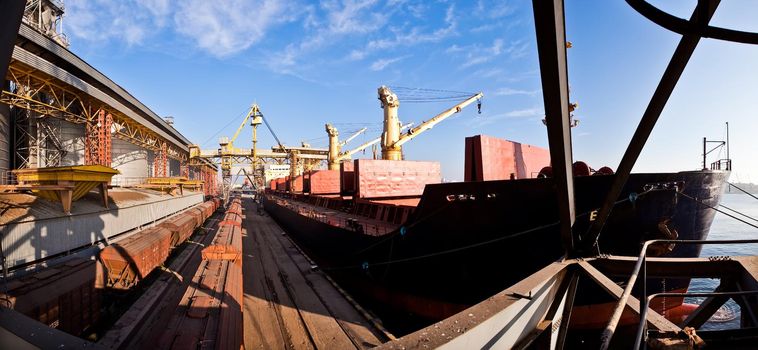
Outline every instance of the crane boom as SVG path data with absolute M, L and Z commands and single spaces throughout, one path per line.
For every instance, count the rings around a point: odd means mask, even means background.
M 401 136 L 391 147 L 398 147 L 409 141 L 423 132 L 430 129 L 437 124 L 456 113 L 460 112 L 461 110 L 475 101 L 479 100 L 484 95 L 480 92 L 470 97 L 464 101 L 439 114 L 428 121 L 422 123 Z
M 259 108 L 257 104 L 253 104 L 250 108 L 247 114 L 233 136 L 230 141 L 231 144 L 235 143 L 234 142 L 240 134 L 247 122 L 251 117 L 254 117 L 260 114 L 260 112 Z
M 345 140 L 341 142 L 340 141 L 340 146 L 344 146 L 345 145 L 358 136 L 367 130 L 367 127 L 364 127 L 349 137 Z
M 370 146 L 377 143 L 383 138 L 378 137 L 365 143 L 352 150 L 340 153 L 340 155 L 335 158 L 334 162 L 339 162 L 342 160 L 350 158 L 354 154 L 365 149 Z M 401 131 L 411 127 L 414 123 L 409 123 L 401 126 Z

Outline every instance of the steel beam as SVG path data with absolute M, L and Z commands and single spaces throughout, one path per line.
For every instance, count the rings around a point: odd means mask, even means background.
M 573 256 L 574 244 L 572 229 L 575 218 L 574 191 L 572 167 L 572 152 L 569 109 L 569 97 L 563 0 L 533 0 L 533 6 L 543 94 L 551 160 L 553 171 L 553 180 L 555 184 L 559 210 L 561 239 L 566 253 Z
M 618 167 L 614 181 L 603 203 L 596 220 L 591 225 L 583 242 L 585 253 L 589 255 L 593 248 L 597 246 L 597 240 L 613 208 L 613 204 L 618 198 L 629 177 L 630 173 L 664 108 L 701 38 L 696 34 L 686 34 L 681 39 L 654 93 L 650 101 Z M 699 0 L 690 20 L 694 24 L 706 27 L 721 0 Z

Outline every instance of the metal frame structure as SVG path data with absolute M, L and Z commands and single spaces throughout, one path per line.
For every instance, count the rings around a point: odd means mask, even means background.
M 0 96 L 0 103 L 5 103 L 18 108 L 31 110 L 45 117 L 51 117 L 77 124 L 84 124 L 92 128 L 97 128 L 98 118 L 103 112 L 109 115 L 112 123 L 111 132 L 113 136 L 155 152 L 165 151 L 166 157 L 183 162 L 188 161 L 188 155 L 186 151 L 178 148 L 147 127 L 138 123 L 114 108 L 99 100 L 70 88 L 65 83 L 38 70 L 16 60 L 11 60 L 6 79 L 12 82 L 12 91 L 3 90 Z M 98 150 L 88 150 L 84 153 L 98 154 Z

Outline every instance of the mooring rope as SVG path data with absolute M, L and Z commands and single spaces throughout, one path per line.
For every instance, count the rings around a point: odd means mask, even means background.
M 757 197 L 754 195 L 743 189 L 732 183 L 727 181 L 728 184 L 736 188 L 742 192 L 748 195 L 757 200 L 758 200 L 758 197 Z
M 758 225 L 753 224 L 719 209 L 704 202 L 696 198 L 690 196 L 681 192 L 677 192 L 677 194 L 689 199 L 695 202 L 718 212 L 743 223 L 752 227 L 758 229 Z M 740 213 L 742 215 L 750 218 L 754 220 L 757 220 L 744 214 Z

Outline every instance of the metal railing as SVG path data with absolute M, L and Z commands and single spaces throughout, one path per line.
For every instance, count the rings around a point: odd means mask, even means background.
M 732 160 L 730 159 L 719 159 L 711 163 L 710 168 L 712 170 L 722 170 L 731 171 L 732 169 Z
M 126 187 L 135 186 L 146 183 L 148 177 L 124 177 L 117 175 L 112 178 L 110 185 L 114 187 Z
M 278 201 L 279 205 L 285 206 L 298 213 L 299 214 L 329 225 L 370 235 L 378 236 L 385 235 L 395 230 L 396 228 L 377 223 L 371 223 L 363 220 L 351 218 L 347 218 L 339 216 L 322 213 L 308 206 L 295 204 L 288 201 Z
M 719 244 L 741 244 L 758 243 L 758 239 L 726 240 L 688 240 L 666 239 L 658 239 L 656 240 L 649 240 L 644 243 L 636 263 L 623 292 L 614 310 L 613 314 L 601 336 L 601 349 L 607 349 L 614 334 L 619 321 L 638 277 L 641 276 L 641 287 L 643 295 L 640 301 L 640 320 L 635 341 L 634 349 L 639 349 L 644 334 L 646 334 L 647 324 L 647 311 L 649 307 L 649 299 L 647 294 L 646 275 L 647 249 L 654 244 L 672 243 L 679 244 L 688 245 L 704 244 L 708 245 Z M 698 293 L 701 294 L 709 294 L 707 293 Z

